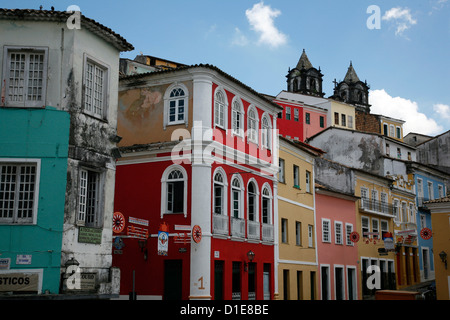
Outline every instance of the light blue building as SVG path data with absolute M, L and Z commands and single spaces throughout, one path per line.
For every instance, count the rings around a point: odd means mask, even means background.
M 441 171 L 426 165 L 418 163 L 410 163 L 410 168 L 414 174 L 414 178 L 416 189 L 416 200 L 417 208 L 416 219 L 418 238 L 419 259 L 421 282 L 432 280 L 435 278 L 434 272 L 433 249 L 433 234 L 431 224 L 431 213 L 424 203 L 425 201 L 432 200 L 444 197 L 446 194 L 446 184 L 449 177 L 447 173 Z
M 67 172 L 70 119 L 69 113 L 49 107 L 43 108 L 9 108 L 1 107 L 0 112 L 0 275 L 3 280 L 0 284 L 0 294 L 11 293 L 58 293 L 60 282 L 61 248 L 62 242 Z

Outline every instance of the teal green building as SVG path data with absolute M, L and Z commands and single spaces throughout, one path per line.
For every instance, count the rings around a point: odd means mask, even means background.
M 57 110 L 51 107 L 41 108 L 8 108 L 0 107 L 0 275 L 2 280 L 0 284 L 0 294 L 11 293 L 58 293 L 60 286 L 60 271 L 67 173 L 70 116 L 68 112 Z

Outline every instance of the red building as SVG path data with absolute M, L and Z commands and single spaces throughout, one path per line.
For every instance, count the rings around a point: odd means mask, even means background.
M 114 235 L 113 264 L 121 269 L 121 295 L 127 297 L 132 291 L 141 299 L 272 299 L 274 290 L 274 250 L 277 215 L 275 202 L 277 189 L 276 178 L 278 159 L 275 150 L 277 142 L 277 115 L 281 108 L 239 81 L 214 66 L 198 65 L 123 77 L 120 82 L 118 122 L 118 134 L 122 139 L 119 145 L 122 158 L 117 162 L 115 210 L 125 217 Z M 167 239 L 160 235 L 168 235 Z

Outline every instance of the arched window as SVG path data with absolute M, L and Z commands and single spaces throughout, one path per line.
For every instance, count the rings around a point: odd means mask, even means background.
M 239 98 L 235 97 L 232 103 L 232 133 L 241 136 L 243 136 L 244 128 L 244 124 L 243 119 L 244 121 L 244 115 L 242 105 Z
M 258 118 L 256 110 L 254 107 L 250 107 L 248 113 L 248 121 L 247 132 L 248 140 L 255 143 L 258 143 Z
M 224 200 L 225 196 L 224 178 L 223 173 L 219 171 L 215 173 L 214 178 L 214 200 L 213 198 L 214 203 L 213 208 L 214 206 L 214 213 L 217 214 L 221 214 L 219 215 L 225 214 L 224 208 L 225 202 Z
M 166 169 L 161 180 L 162 184 L 161 201 L 161 218 L 164 214 L 183 213 L 186 217 L 187 213 L 187 174 L 183 167 L 176 165 L 172 165 Z
M 185 123 L 187 124 L 188 116 L 188 91 L 186 87 L 182 84 L 176 84 L 170 85 L 166 92 L 164 98 L 164 130 L 167 125 L 175 125 Z
M 265 224 L 271 224 L 271 220 L 272 210 L 271 211 L 272 205 L 272 198 L 270 188 L 269 186 L 265 185 L 264 187 L 263 185 L 262 196 L 262 223 Z
M 271 125 L 270 118 L 266 113 L 262 118 L 262 130 L 261 135 L 262 145 L 264 148 L 271 149 L 271 130 L 272 126 Z
M 256 184 L 252 181 L 248 183 L 247 194 L 247 201 L 248 199 L 247 208 L 247 219 L 251 221 L 258 221 L 258 203 L 257 199 L 258 197 Z
M 242 183 L 240 179 L 236 176 L 232 178 L 231 187 L 231 216 L 235 218 L 241 218 L 242 216 Z
M 226 119 L 227 113 L 226 108 L 227 110 L 226 96 L 223 90 L 222 90 L 218 88 L 216 91 L 215 95 L 214 114 L 214 124 L 224 129 L 226 129 Z

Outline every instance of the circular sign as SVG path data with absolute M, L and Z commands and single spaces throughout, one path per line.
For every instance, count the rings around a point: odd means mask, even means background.
M 432 234 L 431 230 L 428 228 L 423 228 L 420 233 L 421 237 L 425 240 L 427 240 L 431 238 Z
M 113 215 L 113 232 L 118 233 L 122 232 L 124 230 L 125 224 L 125 219 L 124 215 L 120 212 L 115 212 Z
M 202 233 L 201 227 L 197 225 L 195 225 L 192 230 L 192 236 L 195 243 L 199 243 L 201 241 Z
M 359 241 L 360 236 L 359 235 L 355 230 L 354 232 L 350 233 L 350 240 L 355 243 Z

